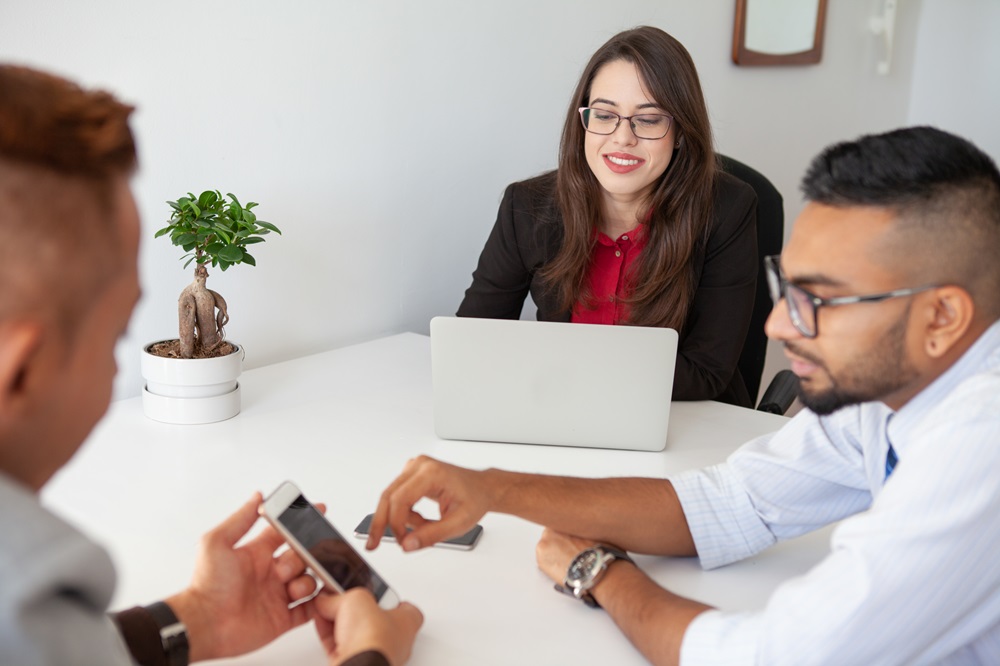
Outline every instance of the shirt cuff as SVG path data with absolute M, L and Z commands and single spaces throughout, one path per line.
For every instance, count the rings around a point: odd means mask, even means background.
M 731 613 L 715 610 L 709 610 L 697 616 L 688 627 L 682 640 L 679 662 L 681 666 L 694 666 L 704 664 L 731 666 L 751 666 L 755 665 L 762 617 L 754 613 Z
M 669 478 L 678 496 L 696 548 L 701 566 L 705 569 L 712 569 L 752 556 L 774 544 L 777 540 L 757 514 L 749 498 L 726 463 L 699 470 L 688 471 Z

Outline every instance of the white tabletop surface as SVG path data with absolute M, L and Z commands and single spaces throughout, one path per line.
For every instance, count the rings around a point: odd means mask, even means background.
M 375 506 L 379 494 L 413 455 L 426 454 L 461 465 L 584 476 L 659 476 L 723 461 L 734 448 L 751 437 L 780 428 L 786 418 L 712 402 L 673 403 L 667 448 L 662 453 L 450 441 L 439 440 L 433 432 L 429 337 L 407 333 L 248 371 L 242 376 L 243 410 L 236 418 L 216 424 L 187 426 L 161 424 L 143 417 L 140 398 L 116 401 L 82 450 L 47 486 L 42 497 L 50 508 L 72 521 L 109 549 L 120 573 L 114 608 L 150 602 L 182 589 L 190 578 L 198 537 L 238 507 L 255 489 L 267 494 L 283 480 L 293 480 L 312 501 L 328 503 L 328 516 L 342 532 L 351 533 L 359 520 Z M 535 565 L 534 548 L 542 527 L 511 517 L 489 514 L 482 520 L 485 532 L 476 550 L 465 552 L 435 548 L 408 555 L 389 543 L 367 558 L 400 595 L 422 608 L 426 619 L 410 662 L 417 665 L 484 664 L 640 664 L 644 661 L 607 616 L 559 594 Z M 728 610 L 759 609 L 777 584 L 808 569 L 828 552 L 828 529 L 777 547 L 755 558 L 707 573 L 692 559 L 637 557 L 640 566 L 670 590 Z M 324 664 L 324 656 L 310 626 L 293 631 L 261 651 L 230 661 L 241 664 Z

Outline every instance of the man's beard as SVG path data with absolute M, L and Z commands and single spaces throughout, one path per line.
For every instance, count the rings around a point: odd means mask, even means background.
M 905 338 L 910 310 L 909 306 L 899 319 L 866 354 L 856 357 L 839 377 L 834 377 L 826 367 L 822 360 L 804 353 L 791 343 L 785 343 L 791 351 L 825 371 L 830 381 L 830 387 L 821 391 L 810 392 L 803 381 L 799 382 L 798 397 L 802 404 L 819 415 L 828 415 L 846 406 L 879 400 L 895 392 L 915 379 L 918 373 L 906 357 Z

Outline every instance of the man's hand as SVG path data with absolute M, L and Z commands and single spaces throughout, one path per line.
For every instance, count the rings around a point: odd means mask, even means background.
M 225 521 L 202 537 L 192 582 L 186 590 L 165 600 L 188 629 L 191 661 L 239 655 L 261 647 L 288 630 L 309 620 L 305 605 L 289 609 L 289 604 L 310 594 L 316 589 L 315 581 L 305 574 L 305 564 L 289 549 L 276 558 L 273 553 L 285 542 L 271 526 L 240 548 L 235 546 L 256 522 L 262 497 L 256 492 L 251 499 Z
M 321 594 L 309 603 L 313 606 L 317 632 L 328 656 L 330 666 L 337 666 L 350 657 L 369 650 L 375 650 L 383 654 L 392 666 L 399 666 L 409 659 L 416 634 L 423 622 L 423 615 L 416 607 L 406 602 L 391 610 L 385 610 L 379 607 L 370 592 L 363 588 L 355 588 L 342 594 Z
M 565 580 L 570 565 L 577 555 L 588 548 L 595 546 L 597 542 L 561 533 L 550 528 L 546 528 L 536 547 L 536 558 L 539 568 L 556 583 L 561 585 Z
M 692 620 L 710 607 L 701 603 L 678 596 L 662 588 L 637 567 L 630 564 L 612 564 L 590 592 L 630 640 L 652 664 L 677 664 L 684 634 Z M 569 535 L 546 528 L 536 548 L 536 558 L 540 569 L 556 583 L 563 584 L 572 560 L 583 550 L 595 546 L 598 542 Z
M 495 503 L 486 473 L 467 469 L 441 462 L 425 456 L 409 460 L 403 471 L 382 494 L 372 520 L 369 537 L 366 546 L 368 550 L 375 549 L 380 543 L 384 529 L 388 525 L 395 535 L 407 535 L 399 541 L 404 551 L 410 551 L 429 546 L 442 540 L 462 534 L 472 528 Z M 439 504 L 441 520 L 428 520 L 413 509 L 415 503 L 426 497 Z M 408 535 L 407 528 L 413 528 Z

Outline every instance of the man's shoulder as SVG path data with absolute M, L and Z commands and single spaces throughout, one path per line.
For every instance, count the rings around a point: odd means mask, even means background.
M 982 370 L 971 375 L 962 381 L 942 399 L 940 403 L 928 413 L 929 417 L 954 419 L 971 417 L 980 420 L 994 420 L 1000 428 L 1000 348 L 991 355 L 991 359 Z
M 109 604 L 115 578 L 113 566 L 107 552 L 77 529 L 42 506 L 36 495 L 0 473 L 0 531 L 3 535 L 0 545 L 0 607 L 28 603 L 33 596 L 51 593 L 51 581 L 59 581 L 59 586 L 80 595 L 84 599 L 103 607 Z
M 106 664 L 126 663 L 128 659 L 120 638 L 106 616 L 115 581 L 113 566 L 107 553 L 78 530 L 43 507 L 32 492 L 0 473 L 0 574 L 0 645 L 0 663 L 76 663 L 81 661 Z
M 994 324 L 979 339 L 974 347 L 967 351 L 965 356 L 937 381 L 945 383 L 943 389 L 936 390 L 933 384 L 929 392 L 935 399 L 933 404 L 926 405 L 926 414 L 924 420 L 928 426 L 933 425 L 928 419 L 955 423 L 961 420 L 994 421 L 1000 426 L 1000 324 Z M 957 377 L 949 378 L 950 373 L 956 373 Z
M 0 532 L 4 533 L 4 538 L 0 543 L 0 550 L 5 558 L 15 556 L 26 557 L 19 550 L 37 544 L 42 544 L 69 536 L 77 536 L 84 538 L 80 532 L 60 518 L 43 507 L 37 496 L 30 489 L 0 472 L 0 505 L 3 509 L 0 513 Z

